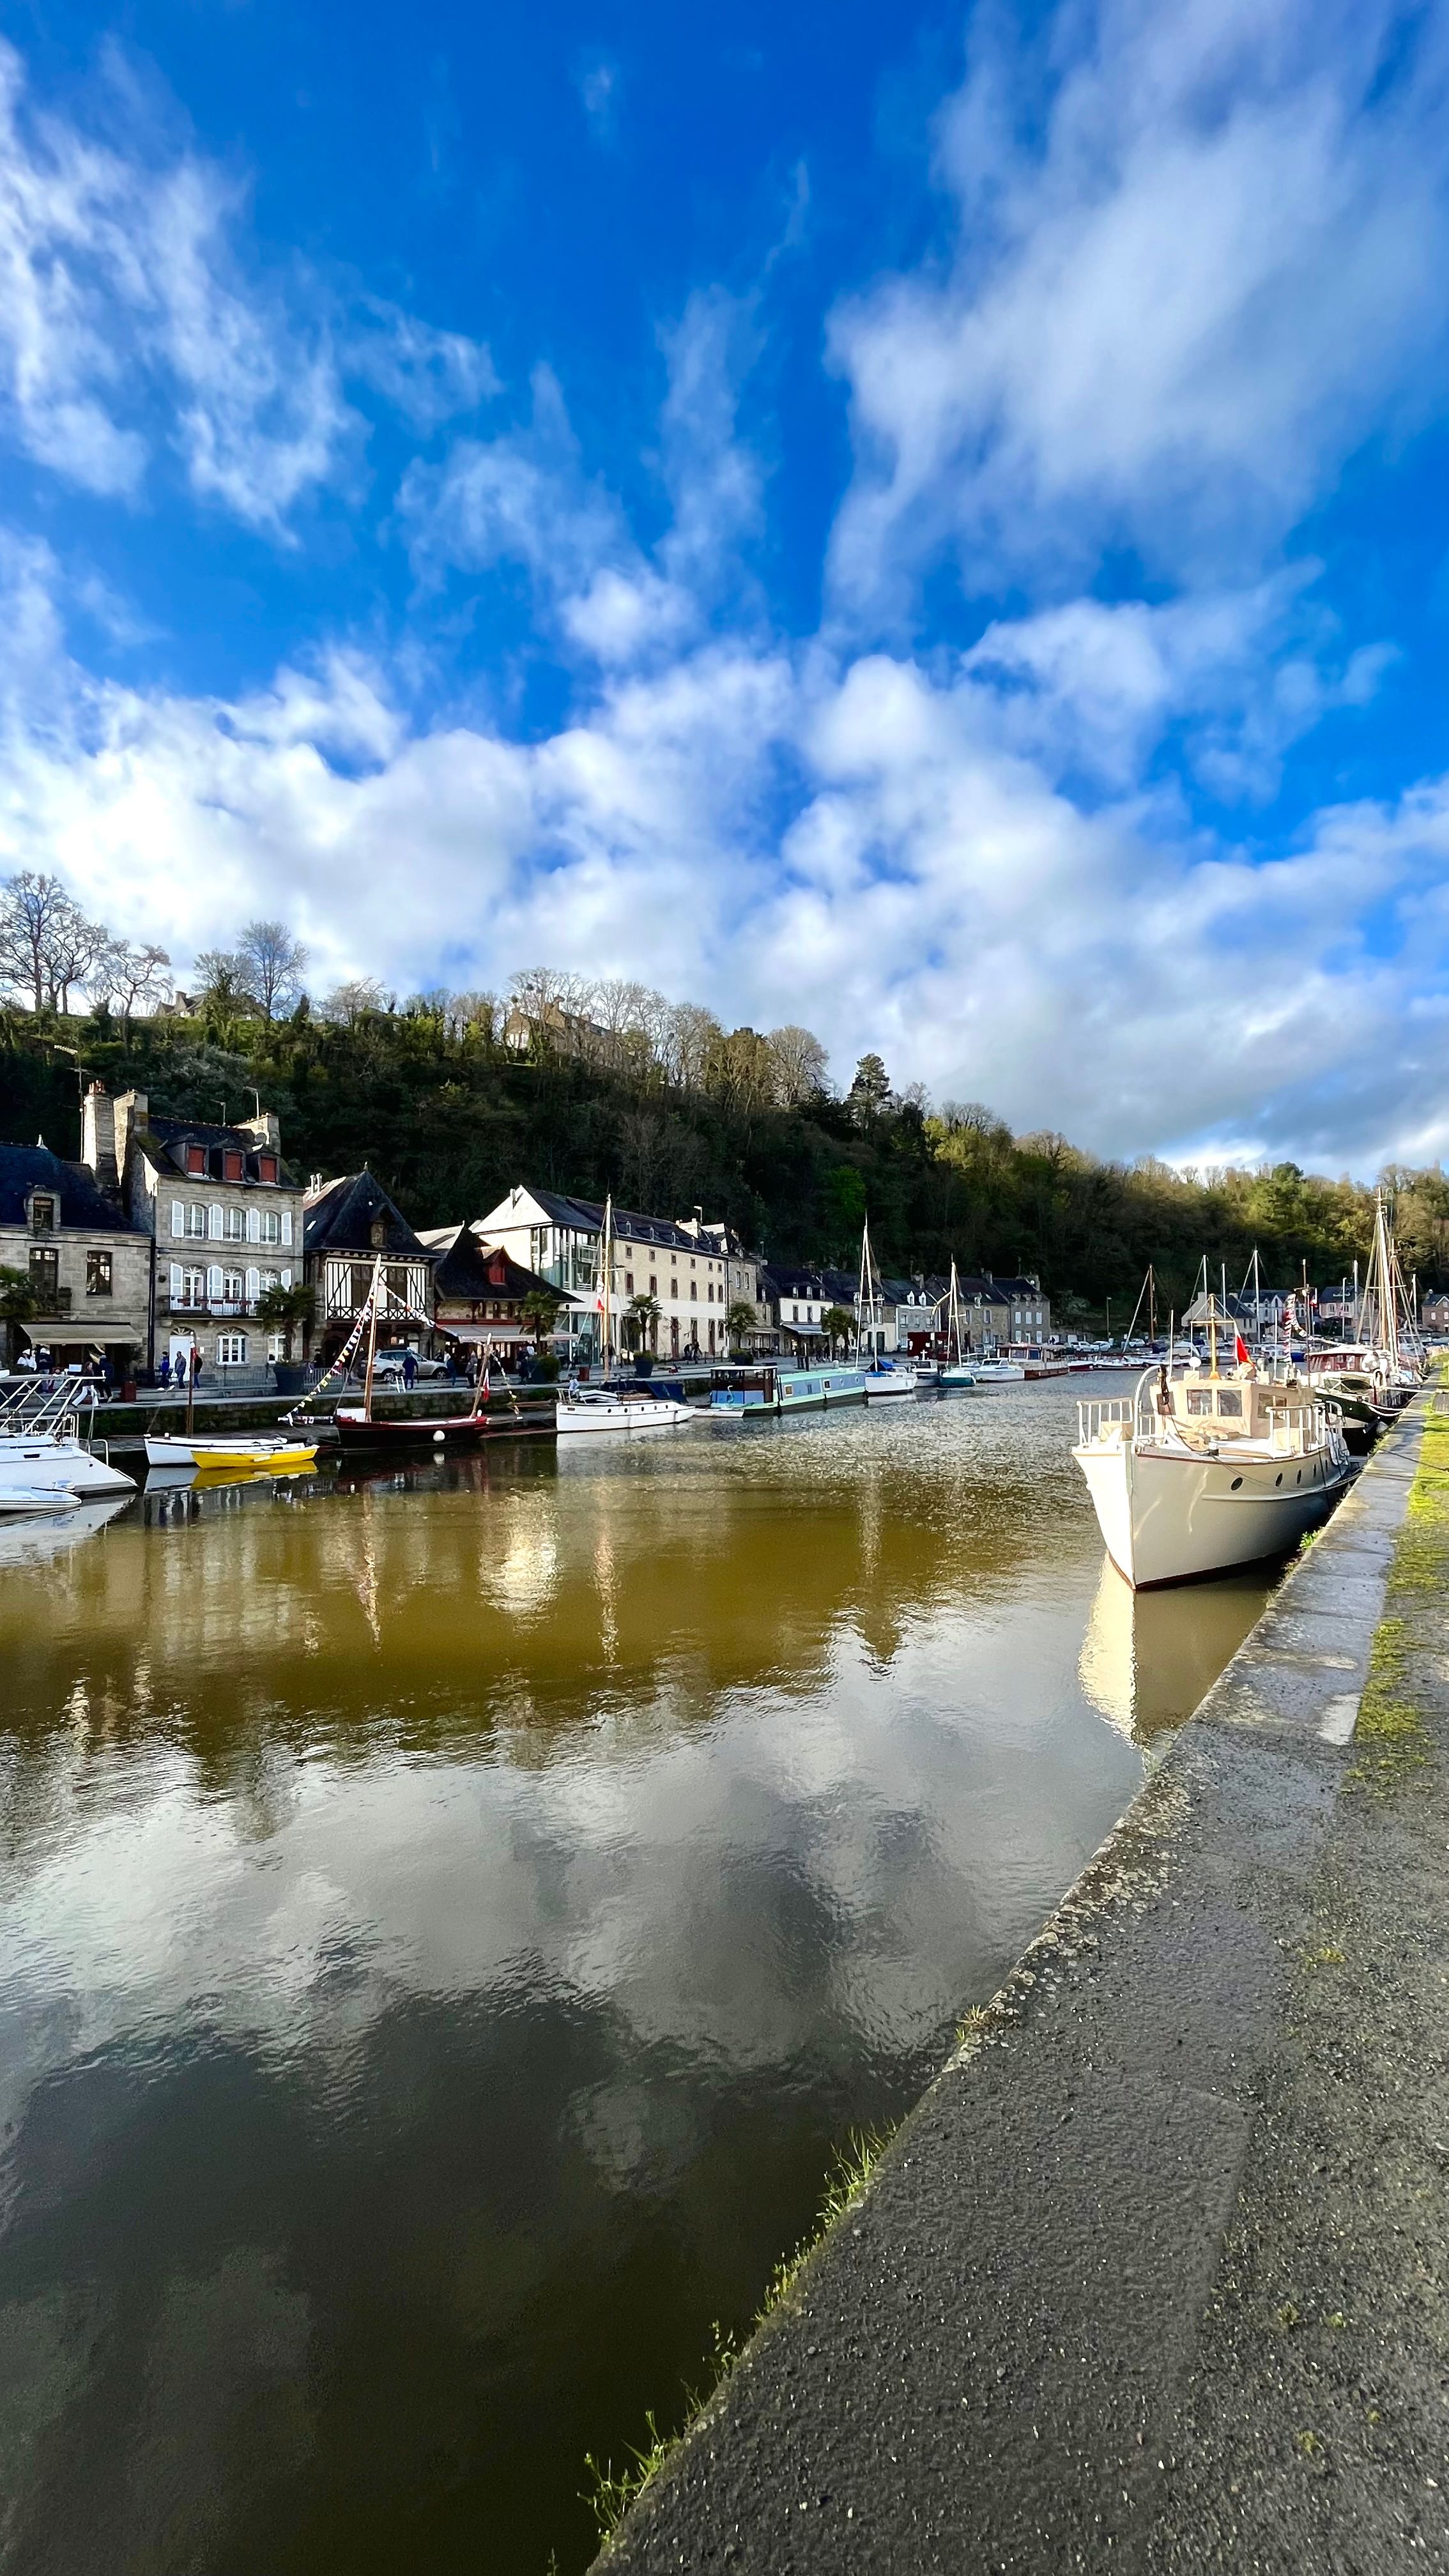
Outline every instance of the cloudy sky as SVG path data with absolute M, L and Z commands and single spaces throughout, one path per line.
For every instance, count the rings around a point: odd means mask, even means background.
M 872 1046 L 894 1074 L 1118 1154 L 1293 1155 L 1330 1170 L 1445 1151 L 1449 892 L 1449 147 L 1449 8 L 1351 0 L 1067 0 L 1067 5 L 620 6 L 386 11 L 359 0 L 131 0 L 115 19 L 64 1 L 0 15 L 1 865 L 58 868 L 93 910 L 185 961 L 259 911 L 286 915 L 313 948 L 315 976 L 493 988 L 534 962 L 634 975 L 760 1026 L 803 1018 L 829 1043 L 839 1078 Z

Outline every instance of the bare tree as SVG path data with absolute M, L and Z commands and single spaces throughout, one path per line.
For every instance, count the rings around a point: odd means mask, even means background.
M 324 1019 L 351 1028 L 369 1013 L 384 1010 L 385 996 L 380 981 L 370 977 L 360 977 L 345 981 L 334 988 L 323 1003 L 321 1014 Z
M 775 1099 L 782 1106 L 797 1106 L 827 1090 L 828 1056 L 823 1044 L 807 1029 L 796 1024 L 788 1024 L 770 1032 L 767 1042 L 772 1060 Z
M 488 992 L 464 991 L 451 995 L 448 1012 L 449 1033 L 457 1039 L 472 1033 L 490 1044 L 497 1035 L 501 1016 L 500 1005 L 496 996 Z
M 237 951 L 207 950 L 199 954 L 195 962 L 196 975 L 200 982 L 203 1000 L 246 1010 L 256 1008 L 257 997 L 252 989 L 246 964 Z
M 169 955 L 152 943 L 139 947 L 120 939 L 109 943 L 90 979 L 90 989 L 97 998 L 104 998 L 116 1006 L 126 1033 L 138 1008 L 152 1008 L 170 997 L 173 989 Z
M 87 919 L 59 878 L 25 870 L 8 880 L 0 891 L 0 983 L 27 994 L 34 1009 L 69 1010 L 71 989 L 86 982 L 111 942 L 104 927 Z
M 309 954 L 306 948 L 280 921 L 256 919 L 244 926 L 236 948 L 253 994 L 267 1022 L 299 999 Z
M 663 1039 L 662 1058 L 667 1078 L 682 1089 L 703 1089 L 713 1049 L 724 1039 L 723 1027 L 714 1014 L 701 1006 L 685 1003 L 670 1007 Z

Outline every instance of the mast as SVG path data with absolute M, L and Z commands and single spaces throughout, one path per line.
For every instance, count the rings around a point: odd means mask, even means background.
M 375 1259 L 374 1276 L 369 1301 L 370 1309 L 368 1347 L 365 1374 L 363 1415 L 368 1422 L 372 1419 L 372 1399 L 377 1338 L 378 1306 L 383 1267 L 382 1255 Z
M 872 1255 L 870 1250 L 867 1219 L 863 1225 L 860 1278 L 857 1295 L 861 1334 L 869 1336 L 870 1366 L 878 1355 L 875 1346 L 875 1310 Z
M 612 1192 L 606 1194 L 602 1243 L 601 1360 L 606 1374 L 610 1364 L 612 1351 L 612 1267 L 613 1245 Z

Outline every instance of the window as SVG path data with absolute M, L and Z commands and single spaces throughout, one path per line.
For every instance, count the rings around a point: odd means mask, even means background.
M 242 1272 L 228 1270 L 223 1275 L 222 1295 L 225 1302 L 238 1304 L 244 1301 L 245 1293 L 245 1280 Z
M 1187 1410 L 1189 1415 L 1198 1416 L 1210 1414 L 1212 1410 L 1212 1392 L 1210 1388 L 1189 1388 L 1187 1392 Z
M 184 1272 L 182 1303 L 188 1308 L 205 1306 L 206 1301 L 206 1276 L 204 1270 L 190 1267 Z
M 188 1237 L 197 1238 L 205 1238 L 208 1232 L 208 1212 L 204 1205 L 195 1202 L 185 1208 L 185 1232 Z
M 650 1274 L 648 1284 L 648 1292 L 652 1298 L 657 1296 L 658 1290 L 657 1274 Z
M 56 1202 L 51 1196 L 37 1194 L 32 1198 L 31 1213 L 31 1227 L 33 1233 L 40 1234 L 54 1231 L 56 1222 Z
M 283 1238 L 281 1214 L 278 1210 L 263 1210 L 260 1216 L 260 1239 L 263 1243 L 278 1244 Z M 370 1270 L 367 1274 L 370 1281 Z
M 205 1176 L 207 1169 L 207 1161 L 205 1149 L 199 1145 L 189 1143 L 184 1150 L 184 1169 L 191 1176 Z
M 237 1241 L 243 1240 L 246 1232 L 245 1210 L 235 1207 L 228 1207 L 224 1212 L 224 1235 L 226 1240 Z
M 792 1308 L 792 1321 L 798 1323 L 800 1319 L 799 1305 L 795 1304 Z
M 630 1271 L 625 1273 L 625 1293 L 632 1297 L 634 1293 L 634 1274 Z
M 260 1154 L 257 1159 L 257 1169 L 259 1182 L 276 1185 L 279 1168 L 277 1158 L 269 1154 Z
M 31 1291 L 44 1313 L 53 1314 L 57 1309 L 59 1286 L 59 1257 L 57 1249 L 32 1247 L 29 1254 L 29 1280 Z
M 691 1299 L 697 1302 L 698 1294 L 698 1285 L 697 1280 L 691 1278 L 690 1285 L 690 1293 Z
M 1217 1408 L 1220 1416 L 1241 1418 L 1243 1410 L 1242 1396 L 1239 1391 L 1225 1388 L 1218 1391 Z
M 247 1357 L 247 1336 L 237 1331 L 218 1334 L 216 1346 L 216 1362 L 221 1367 L 246 1365 Z
M 245 1176 L 243 1155 L 241 1151 L 233 1148 L 224 1148 L 222 1155 L 222 1177 L 226 1182 L 241 1183 Z
M 109 1249 L 88 1249 L 86 1256 L 86 1296 L 110 1296 L 113 1292 L 113 1255 Z

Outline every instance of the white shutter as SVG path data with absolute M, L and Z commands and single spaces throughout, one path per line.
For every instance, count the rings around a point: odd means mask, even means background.
M 182 1202 L 173 1201 L 171 1212 L 171 1230 L 173 1239 L 183 1238 L 185 1231 L 185 1208 Z
M 220 1302 L 223 1296 L 223 1272 L 220 1266 L 210 1265 L 207 1271 L 207 1293 L 209 1302 Z
M 260 1220 L 259 1211 L 253 1206 L 249 1206 L 246 1211 L 246 1240 L 250 1243 L 258 1243 L 260 1239 Z
M 280 1283 L 283 1288 L 290 1288 L 292 1284 L 293 1274 L 290 1267 L 284 1267 L 280 1273 Z
M 212 1203 L 208 1211 L 208 1233 L 211 1240 L 220 1240 L 223 1236 L 224 1216 L 222 1206 L 218 1203 Z
M 291 1209 L 286 1209 L 282 1211 L 281 1228 L 281 1240 L 284 1245 L 290 1246 L 293 1241 L 293 1218 Z
M 181 1265 L 174 1263 L 170 1265 L 170 1299 L 173 1304 L 179 1304 L 183 1294 L 184 1276 Z
M 255 1302 L 261 1291 L 261 1274 L 258 1268 L 248 1267 L 246 1274 L 246 1294 L 248 1302 Z

